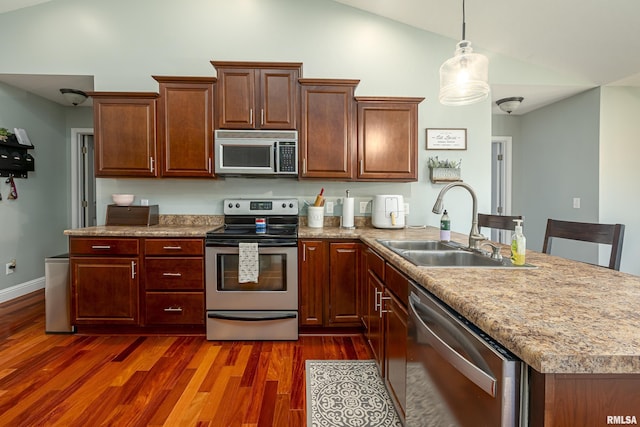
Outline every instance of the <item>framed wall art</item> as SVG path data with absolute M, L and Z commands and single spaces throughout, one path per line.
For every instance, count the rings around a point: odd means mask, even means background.
M 449 128 L 445 129 L 426 129 L 426 150 L 466 150 L 467 146 L 466 142 L 467 138 L 467 128 Z

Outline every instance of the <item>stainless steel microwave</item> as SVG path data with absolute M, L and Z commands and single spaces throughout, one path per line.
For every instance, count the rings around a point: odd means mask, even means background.
M 296 177 L 298 173 L 298 136 L 297 131 L 245 130 L 215 130 L 215 171 L 216 175 L 244 176 L 273 176 Z

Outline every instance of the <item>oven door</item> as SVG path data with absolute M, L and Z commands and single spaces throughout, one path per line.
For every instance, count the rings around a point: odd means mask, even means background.
M 259 273 L 257 282 L 240 283 L 238 279 L 239 255 L 239 250 L 237 246 L 206 247 L 206 304 L 207 310 L 297 310 L 298 304 L 298 272 L 297 247 L 281 247 L 259 246 Z

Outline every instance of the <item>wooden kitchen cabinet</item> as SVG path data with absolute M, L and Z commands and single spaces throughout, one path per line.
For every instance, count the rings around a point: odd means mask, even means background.
M 218 129 L 268 129 L 281 130 L 288 129 L 295 130 L 297 125 L 299 91 L 298 86 L 298 80 L 302 72 L 302 63 L 239 62 L 210 61 L 217 71 L 218 86 L 217 101 Z
M 69 243 L 70 251 L 71 298 L 71 324 L 76 325 L 139 325 L 139 250 L 138 239 L 90 238 L 72 238 Z
M 382 299 L 385 291 L 384 282 L 385 263 L 384 259 L 368 247 L 367 251 L 367 269 L 366 282 L 362 284 L 365 288 L 366 302 L 365 312 L 363 312 L 365 327 L 365 335 L 381 373 L 384 377 L 384 339 L 383 335 L 384 331 L 384 319 L 382 311 Z
M 319 178 L 351 180 L 355 177 L 356 149 L 356 105 L 354 97 L 354 91 L 360 80 L 316 79 L 300 79 L 301 99 L 301 118 L 299 140 L 299 169 L 301 178 Z
M 93 98 L 94 118 L 95 177 L 158 177 L 156 141 L 156 105 L 157 93 L 143 92 L 91 92 L 87 94 Z
M 158 165 L 160 175 L 164 177 L 201 177 L 210 178 L 214 176 L 213 168 L 214 152 L 214 106 L 216 77 L 186 77 L 152 76 L 159 84 L 157 132 L 158 151 L 161 155 Z
M 425 98 L 375 97 L 356 97 L 358 130 L 357 135 L 358 142 L 357 173 L 357 180 L 417 181 L 417 172 L 418 152 L 417 148 L 418 104 Z
M 144 240 L 145 255 L 144 298 L 145 325 L 205 325 L 204 282 L 204 239 L 181 239 L 149 238 Z
M 360 320 L 358 287 L 360 272 L 359 265 L 361 243 L 357 242 L 331 242 L 327 240 L 300 240 L 299 245 L 299 314 L 301 326 L 324 327 L 332 328 L 341 327 L 361 327 Z
M 352 242 L 329 243 L 330 260 L 329 265 L 329 291 L 328 298 L 325 302 L 327 310 L 327 326 L 360 326 L 360 320 L 358 286 L 360 274 L 360 256 L 361 244 Z
M 300 326 L 322 326 L 324 319 L 324 305 L 323 301 L 327 262 L 325 246 L 324 242 L 320 240 L 301 240 L 298 245 L 299 255 L 299 316 Z

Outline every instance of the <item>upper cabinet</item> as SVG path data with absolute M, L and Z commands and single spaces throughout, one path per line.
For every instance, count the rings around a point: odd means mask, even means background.
M 299 139 L 299 169 L 301 178 L 322 178 L 352 180 L 355 176 L 356 144 L 356 104 L 354 98 L 354 91 L 360 80 L 312 79 L 300 79 L 301 95 L 301 115 Z
M 94 112 L 95 176 L 100 177 L 154 177 L 158 176 L 157 165 L 156 136 L 156 105 L 157 93 L 141 92 L 92 92 L 88 94 L 93 97 Z
M 357 106 L 358 140 L 358 165 L 357 180 L 413 181 L 417 180 L 417 144 L 418 104 L 425 98 L 367 97 L 356 97 Z
M 157 124 L 158 148 L 162 155 L 162 162 L 157 164 L 163 177 L 213 177 L 213 164 L 214 156 L 213 139 L 214 105 L 216 77 L 176 77 L 152 76 L 159 83 L 158 116 Z
M 297 125 L 298 101 L 298 80 L 302 72 L 302 63 L 223 62 L 219 61 L 210 61 L 217 71 L 218 86 L 217 101 L 218 129 L 268 129 L 279 130 L 288 129 L 295 130 Z

